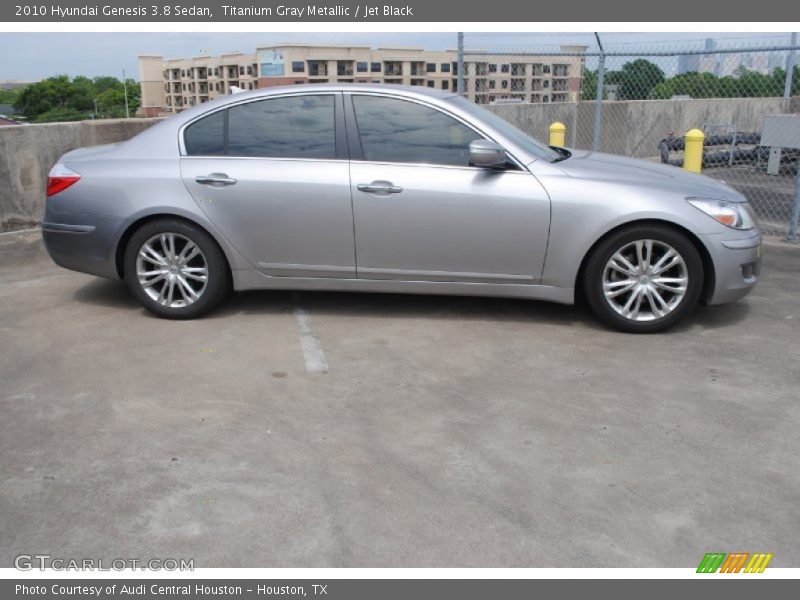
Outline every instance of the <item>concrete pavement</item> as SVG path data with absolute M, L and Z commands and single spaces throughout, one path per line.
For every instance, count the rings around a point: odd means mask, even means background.
M 772 566 L 800 566 L 800 406 L 799 402 L 800 248 L 775 243 L 766 247 L 764 280 L 746 300 L 730 306 L 698 309 L 688 321 L 667 334 L 646 336 L 618 334 L 603 327 L 584 309 L 520 300 L 327 293 L 248 293 L 231 297 L 222 309 L 199 321 L 173 322 L 152 318 L 131 299 L 123 284 L 61 270 L 46 257 L 38 232 L 0 235 L 0 566 L 10 567 L 16 554 L 46 553 L 65 558 L 194 558 L 196 567 L 425 567 L 429 566 L 554 567 L 696 567 L 706 551 L 774 552 Z M 327 368 L 310 368 L 306 347 L 316 343 Z

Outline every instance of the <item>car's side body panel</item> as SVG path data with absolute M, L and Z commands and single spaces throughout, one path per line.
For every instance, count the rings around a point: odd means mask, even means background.
M 748 292 L 755 280 L 742 276 L 743 270 L 759 261 L 758 232 L 730 230 L 683 201 L 688 192 L 738 199 L 742 196 L 718 182 L 638 161 L 580 153 L 561 164 L 538 160 L 514 139 L 475 119 L 472 110 L 449 103 L 447 96 L 420 90 L 360 85 L 357 92 L 400 97 L 433 106 L 474 126 L 477 131 L 506 148 L 518 169 L 500 173 L 470 167 L 454 168 L 368 162 L 352 154 L 353 132 L 341 137 L 343 112 L 337 113 L 337 157 L 333 160 L 307 161 L 275 159 L 186 158 L 180 135 L 188 123 L 214 109 L 265 97 L 323 92 L 346 95 L 354 89 L 346 86 L 309 86 L 300 92 L 295 88 L 266 90 L 219 99 L 167 119 L 124 144 L 70 152 L 60 161 L 81 174 L 80 182 L 47 200 L 42 232 L 49 252 L 56 262 L 68 268 L 107 277 L 119 277 L 116 258 L 126 231 L 137 221 L 160 214 L 184 218 L 207 230 L 221 247 L 232 270 L 235 289 L 304 289 L 480 295 L 534 298 L 571 303 L 579 270 L 585 255 L 604 234 L 624 224 L 650 219 L 671 223 L 691 233 L 706 249 L 716 275 L 711 303 L 732 301 Z M 199 188 L 194 178 L 220 170 L 238 181 L 234 187 L 241 196 L 231 202 L 225 189 Z M 387 179 L 404 191 L 384 197 L 358 191 L 358 184 Z M 268 195 L 260 189 L 264 180 L 272 187 Z

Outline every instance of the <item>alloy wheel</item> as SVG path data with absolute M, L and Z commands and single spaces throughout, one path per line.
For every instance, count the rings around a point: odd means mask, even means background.
M 651 239 L 640 239 L 626 244 L 617 250 L 608 260 L 603 271 L 602 288 L 606 301 L 615 312 L 625 318 L 636 322 L 651 321 L 662 318 L 674 311 L 684 299 L 689 285 L 688 269 L 685 260 L 677 250 L 665 242 Z
M 154 235 L 146 240 L 139 249 L 136 259 L 136 271 L 138 282 L 149 297 L 160 305 L 169 308 L 180 308 L 192 305 L 203 295 L 208 283 L 208 265 L 205 257 L 199 246 L 187 237 L 178 233 L 167 232 Z

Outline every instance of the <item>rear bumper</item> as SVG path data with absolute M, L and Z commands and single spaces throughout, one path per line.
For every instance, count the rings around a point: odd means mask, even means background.
M 118 280 L 115 252 L 117 233 L 124 222 L 120 219 L 93 215 L 49 212 L 42 224 L 42 234 L 47 252 L 56 264 L 67 269 Z
M 749 231 L 735 234 L 715 235 L 706 236 L 704 240 L 714 262 L 715 280 L 713 292 L 708 302 L 709 305 L 723 304 L 737 301 L 749 293 L 759 280 L 761 270 L 762 254 L 762 242 L 760 234 Z

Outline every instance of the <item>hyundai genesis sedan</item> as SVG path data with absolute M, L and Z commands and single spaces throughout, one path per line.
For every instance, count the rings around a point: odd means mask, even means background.
M 516 297 L 570 304 L 581 294 L 597 316 L 611 326 L 629 332 L 655 332 L 677 323 L 700 301 L 712 305 L 737 301 L 751 290 L 759 277 L 761 238 L 746 198 L 724 183 L 674 167 L 599 153 L 546 146 L 488 111 L 456 95 L 412 87 L 349 84 L 276 87 L 223 97 L 174 115 L 124 143 L 76 150 L 63 155 L 50 172 L 42 230 L 47 249 L 55 263 L 72 270 L 124 280 L 133 296 L 156 316 L 177 319 L 198 317 L 221 303 L 230 289 L 330 290 Z

